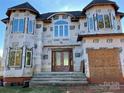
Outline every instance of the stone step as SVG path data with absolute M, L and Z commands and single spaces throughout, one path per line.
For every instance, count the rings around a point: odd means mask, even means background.
M 32 81 L 30 82 L 30 86 L 34 86 L 46 84 L 57 84 L 61 85 L 66 84 L 87 84 L 89 82 L 85 81 L 63 81 L 65 82 L 61 81 L 56 81 L 52 80 L 54 81 Z
M 30 82 L 30 86 L 38 86 L 46 84 L 57 84 L 61 85 L 66 84 L 87 84 L 88 83 L 87 80 L 86 75 L 84 73 L 80 72 L 40 72 L 42 73 L 34 74 L 34 75 L 31 81 Z
M 40 72 L 42 73 L 34 74 L 34 76 L 37 75 L 81 75 L 85 73 L 79 72 Z
M 87 80 L 87 78 L 69 78 L 71 77 L 67 78 L 38 78 L 34 77 L 36 78 L 32 78 L 32 81 L 47 81 L 45 80 L 49 81 L 51 80 L 62 81 L 80 81 Z
M 85 78 L 87 76 L 79 75 L 36 75 L 32 77 L 43 78 L 69 78 L 67 77 L 74 78 Z

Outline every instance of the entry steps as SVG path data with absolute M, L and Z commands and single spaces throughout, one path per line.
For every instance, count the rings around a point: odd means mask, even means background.
M 31 85 L 29 86 L 33 86 L 48 85 L 67 85 L 65 84 L 70 85 L 75 85 L 79 84 L 77 85 L 83 84 L 87 84 L 88 82 L 86 77 L 84 73 L 80 72 L 40 72 L 42 73 L 34 74 L 32 79 L 31 80 L 29 84 Z

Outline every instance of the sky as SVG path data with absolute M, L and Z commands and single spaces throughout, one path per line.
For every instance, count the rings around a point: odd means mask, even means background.
M 93 0 L 0 0 L 0 20 L 2 19 L 7 17 L 6 14 L 7 9 L 13 6 L 26 2 L 28 2 L 41 13 L 53 12 L 62 11 L 78 11 L 76 10 L 80 11 L 89 3 Z M 4 44 L 4 40 L 5 28 L 6 28 L 4 23 L 3 23 L 0 21 L 0 56 L 2 56 Z M 120 8 L 119 11 L 124 12 L 123 2 L 124 2 L 123 0 L 112 0 L 114 1 L 118 4 Z M 122 25 L 124 31 L 124 17 L 122 20 Z

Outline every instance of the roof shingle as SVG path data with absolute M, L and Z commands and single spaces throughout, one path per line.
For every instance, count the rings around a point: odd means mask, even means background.
M 97 5 L 101 5 L 105 4 L 108 5 L 109 4 L 114 6 L 117 11 L 119 8 L 117 4 L 116 3 L 116 2 L 108 0 L 94 0 L 90 2 L 83 10 L 84 12 L 88 9 L 92 7 Z
M 6 14 L 9 15 L 9 14 L 11 10 L 19 10 L 23 9 L 28 10 L 37 14 L 39 14 L 39 12 L 31 5 L 27 2 L 26 2 L 24 3 L 23 3 L 19 5 L 9 8 L 8 9 Z

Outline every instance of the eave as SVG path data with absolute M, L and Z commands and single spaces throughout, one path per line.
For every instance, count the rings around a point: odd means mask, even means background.
M 82 35 L 78 35 L 77 41 L 82 41 L 82 39 L 88 37 L 86 38 L 95 37 L 102 37 L 115 36 L 123 36 L 124 38 L 124 33 L 106 33 L 104 34 L 90 34 Z

